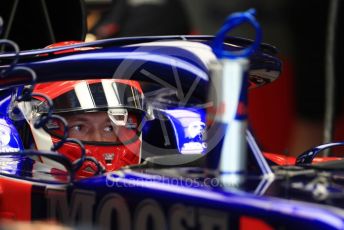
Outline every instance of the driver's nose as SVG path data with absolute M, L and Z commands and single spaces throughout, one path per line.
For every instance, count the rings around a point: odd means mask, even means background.
M 104 141 L 104 137 L 103 139 L 101 132 L 97 130 L 96 130 L 92 132 L 92 137 L 90 138 L 91 140 L 96 142 L 100 142 Z

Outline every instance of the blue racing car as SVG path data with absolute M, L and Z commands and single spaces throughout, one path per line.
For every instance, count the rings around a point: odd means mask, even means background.
M 117 38 L 86 43 L 78 42 L 63 42 L 41 49 L 20 52 L 14 42 L 6 40 L 1 41 L 12 51 L 0 53 L 0 183 L 1 189 L 0 218 L 24 221 L 53 220 L 66 226 L 102 229 L 326 229 L 344 229 L 344 214 L 343 161 L 339 158 L 316 158 L 317 163 L 311 164 L 319 151 L 342 143 L 327 144 L 306 152 L 292 162 L 282 155 L 264 153 L 247 127 L 247 91 L 275 81 L 281 72 L 281 62 L 273 46 L 261 43 L 261 31 L 252 11 L 231 15 L 216 36 L 172 36 Z M 244 22 L 248 22 L 256 31 L 255 41 L 236 37 L 227 37 L 225 33 Z

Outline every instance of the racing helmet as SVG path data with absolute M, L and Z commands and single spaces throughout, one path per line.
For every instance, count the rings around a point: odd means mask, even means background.
M 63 117 L 68 122 L 68 137 L 77 139 L 81 141 L 85 147 L 87 157 L 80 168 L 77 173 L 77 177 L 86 177 L 94 175 L 100 168 L 105 172 L 116 170 L 125 165 L 139 164 L 141 156 L 141 143 L 142 141 L 141 132 L 144 119 L 148 117 L 148 108 L 145 102 L 143 93 L 139 83 L 132 80 L 97 79 L 95 80 L 61 81 L 37 84 L 34 89 L 33 93 L 43 94 L 50 98 L 53 103 L 52 113 Z M 62 122 L 58 119 L 49 119 L 46 124 L 44 129 L 38 129 L 34 128 L 34 122 L 41 116 L 48 113 L 49 107 L 46 99 L 36 96 L 31 104 L 31 116 L 27 119 L 29 124 L 36 148 L 40 150 L 48 150 L 55 144 L 62 140 L 65 131 Z M 73 163 L 79 161 L 81 156 L 80 146 L 74 143 L 66 142 L 57 151 L 70 159 Z

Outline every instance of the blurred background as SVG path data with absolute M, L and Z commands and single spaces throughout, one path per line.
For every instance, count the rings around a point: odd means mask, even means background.
M 135 0 L 62 0 L 56 1 L 34 0 L 29 1 L 19 0 L 0 0 L 0 14 L 5 22 L 1 36 L 16 41 L 22 49 L 30 49 L 41 48 L 55 42 L 67 40 L 91 40 L 128 36 L 191 34 L 215 34 L 221 26 L 227 16 L 234 12 L 255 8 L 257 12 L 257 18 L 263 30 L 263 41 L 277 47 L 279 51 L 279 56 L 283 61 L 283 72 L 279 79 L 269 85 L 251 91 L 249 97 L 250 103 L 249 112 L 252 129 L 261 145 L 265 151 L 297 155 L 307 149 L 323 143 L 325 52 L 329 0 L 305 0 L 301 1 L 283 0 L 276 1 L 266 0 Z M 344 123 L 341 114 L 342 101 L 344 90 L 338 89 L 336 95 L 336 110 L 335 140 L 344 139 L 343 131 Z M 229 34 L 249 38 L 254 38 L 254 34 L 250 27 L 243 26 Z M 337 41 L 336 66 L 340 66 L 343 61 L 342 54 L 343 45 Z M 343 26 L 341 18 L 342 6 L 338 10 L 340 14 L 337 26 L 337 31 L 341 31 Z M 338 32 L 336 39 L 341 42 L 343 32 Z M 344 85 L 339 76 L 336 86 Z M 340 69 L 335 74 L 341 76 Z

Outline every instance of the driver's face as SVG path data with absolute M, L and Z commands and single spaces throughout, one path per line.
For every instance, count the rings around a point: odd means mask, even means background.
M 84 113 L 66 116 L 65 117 L 68 123 L 69 131 L 69 137 L 78 139 L 82 141 L 86 141 L 109 142 L 116 142 L 118 139 L 115 125 L 111 121 L 108 116 L 106 112 L 94 112 L 92 113 Z

